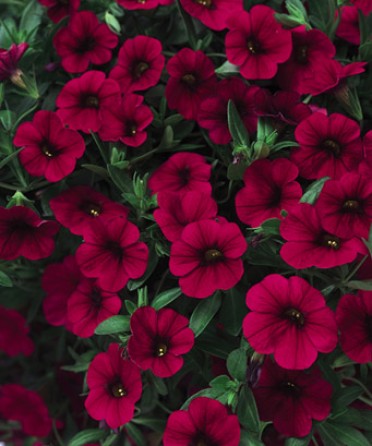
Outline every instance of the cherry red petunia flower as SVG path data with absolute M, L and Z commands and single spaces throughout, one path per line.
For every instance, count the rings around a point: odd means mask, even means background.
M 162 54 L 162 46 L 160 41 L 151 37 L 141 35 L 131 39 L 127 39 L 120 49 L 116 66 L 111 71 L 109 77 L 117 81 L 120 86 L 122 92 L 126 94 L 133 92 L 146 90 L 151 87 L 157 84 L 160 78 L 165 62 L 165 58 Z
M 45 292 L 46 296 L 43 301 L 43 310 L 45 318 L 50 325 L 57 326 L 65 326 L 71 331 L 71 325 L 68 321 L 67 316 L 67 303 L 70 297 L 84 277 L 81 272 L 76 262 L 75 257 L 70 255 L 65 257 L 62 262 L 50 264 L 45 268 L 42 278 L 42 288 Z
M 198 154 L 183 152 L 178 152 L 172 156 L 153 172 L 148 182 L 148 186 L 152 193 L 165 192 L 185 192 L 194 190 L 211 194 L 212 188 L 209 182 L 212 166 L 206 162 L 204 157 Z
M 251 311 L 245 318 L 243 322 L 243 332 L 250 345 L 260 354 L 273 354 L 276 361 L 281 367 L 288 369 L 305 369 L 309 367 L 316 361 L 318 352 L 329 353 L 337 346 L 337 328 L 334 314 L 327 306 L 323 295 L 306 281 L 299 277 L 285 278 L 277 274 L 271 274 L 257 284 L 250 288 L 246 296 L 246 304 Z
M 226 53 L 228 61 L 240 67 L 240 74 L 247 79 L 270 79 L 274 77 L 277 72 L 278 64 L 287 61 L 291 54 L 292 48 L 291 32 L 282 28 L 282 26 L 276 21 L 274 16 L 275 12 L 272 8 L 264 5 L 257 5 L 251 8 L 249 12 L 236 12 L 228 17 L 227 21 L 227 25 L 229 29 L 225 39 Z
M 0 387 L 0 417 L 9 420 L 14 420 L 21 423 L 23 433 L 30 436 L 43 437 L 48 436 L 52 429 L 52 421 L 47 407 L 44 401 L 39 394 L 20 385 L 16 384 L 6 384 Z
M 171 193 L 163 192 L 159 193 L 157 198 L 159 209 L 154 210 L 154 218 L 164 235 L 169 241 L 173 242 L 181 238 L 182 232 L 186 225 L 190 223 L 206 219 L 211 219 L 216 218 L 218 210 L 217 204 L 208 194 L 197 191 L 191 191 L 184 193 Z
M 81 0 L 38 0 L 38 2 L 44 6 L 48 7 L 47 14 L 50 19 L 55 23 L 57 23 L 66 16 L 71 15 L 79 9 L 80 3 Z
M 189 320 L 175 311 L 169 308 L 161 309 L 157 312 L 154 308 L 148 306 L 137 309 L 133 314 L 130 322 L 132 334 L 128 343 L 128 352 L 131 360 L 143 370 L 151 370 L 157 376 L 163 378 L 169 377 L 175 374 L 182 368 L 184 361 L 182 356 L 190 351 L 194 343 L 194 335 L 191 329 L 188 328 Z
M 37 260 L 45 258 L 51 255 L 54 249 L 55 244 L 53 238 L 59 230 L 58 222 L 42 220 L 32 209 L 22 206 L 14 206 L 7 209 L 0 206 L 0 259 L 5 260 L 13 260 L 21 256 L 31 260 Z
M 140 372 L 137 366 L 130 361 L 122 358 L 122 352 L 118 344 L 111 343 L 107 352 L 99 353 L 93 360 L 89 366 L 87 374 L 87 382 L 89 389 L 89 393 L 85 403 L 85 407 L 89 415 L 94 419 L 99 421 L 105 420 L 108 426 L 113 429 L 118 428 L 132 419 L 134 414 L 135 403 L 138 401 L 142 393 L 142 385 Z
M 90 131 L 97 132 L 102 124 L 102 109 L 111 107 L 120 101 L 120 88 L 116 81 L 106 78 L 103 72 L 93 70 L 85 73 L 80 77 L 70 80 L 62 89 L 56 100 L 56 104 L 58 108 L 57 113 L 62 120 L 64 124 L 68 125 L 71 129 L 83 131 L 85 133 L 89 133 Z
M 349 358 L 358 363 L 367 363 L 372 361 L 372 292 L 368 291 L 358 291 L 357 295 L 346 294 L 339 301 L 336 311 L 336 318 L 340 333 L 340 344 L 342 349 Z
M 170 109 L 174 109 L 186 119 L 197 119 L 200 105 L 203 99 L 209 95 L 214 93 L 217 85 L 217 81 L 212 60 L 201 51 L 194 51 L 188 48 L 183 48 L 167 62 L 167 70 L 170 76 L 166 86 L 165 95 Z
M 314 113 L 299 124 L 295 131 L 295 138 L 301 147 L 293 149 L 290 158 L 298 167 L 301 176 L 308 179 L 318 179 L 329 175 L 333 179 L 338 179 L 344 174 L 357 168 L 363 157 L 363 150 L 359 125 L 353 120 L 348 118 L 342 114 L 336 113 L 327 116 L 322 113 Z
M 102 115 L 103 119 L 103 124 L 99 131 L 100 138 L 104 141 L 119 141 L 131 147 L 137 147 L 143 144 L 147 138 L 146 128 L 150 125 L 153 120 L 153 114 L 150 108 L 142 103 L 144 99 L 141 95 L 129 94 L 123 96 L 121 103 L 103 111 Z
M 120 297 L 116 294 L 107 292 L 103 290 L 91 279 L 83 279 L 69 297 L 67 304 L 67 319 L 72 325 L 71 331 L 76 335 L 85 338 L 93 335 L 96 327 L 103 321 L 110 317 L 118 314 L 121 308 L 122 303 Z
M 8 79 L 12 80 L 16 82 L 21 73 L 18 68 L 18 64 L 23 55 L 28 48 L 29 44 L 24 42 L 19 44 L 12 44 L 8 50 L 0 48 L 0 82 Z
M 238 446 L 240 439 L 240 428 L 237 416 L 229 414 L 225 406 L 216 400 L 204 397 L 200 397 L 192 400 L 187 411 L 181 410 L 175 411 L 169 416 L 163 437 L 164 446 L 178 446 L 201 445 L 226 446 Z
M 227 290 L 235 286 L 242 277 L 244 271 L 242 257 L 247 248 L 247 244 L 238 226 L 234 223 L 225 222 L 221 223 L 211 220 L 203 220 L 186 226 L 181 235 L 181 239 L 172 244 L 169 264 L 171 273 L 179 277 L 179 284 L 183 293 L 190 297 L 205 298 L 211 295 L 217 290 Z
M 246 170 L 244 174 L 244 181 L 245 185 L 237 194 L 235 199 L 237 215 L 241 221 L 254 227 L 258 226 L 267 219 L 272 218 L 279 218 L 281 210 L 288 210 L 298 203 L 302 195 L 302 190 L 300 184 L 294 180 L 298 177 L 298 170 L 296 166 L 288 160 L 283 158 L 279 158 L 272 161 L 265 159 L 258 160 L 251 164 Z
M 97 278 L 97 282 L 98 286 L 107 291 L 116 292 L 123 288 L 127 283 L 129 279 L 135 279 L 141 277 L 146 270 L 148 258 L 148 249 L 145 243 L 139 241 L 140 233 L 137 227 L 121 215 L 113 219 L 102 219 L 93 221 L 85 230 L 83 234 L 84 238 L 84 243 L 76 250 L 76 260 L 82 272 L 86 277 L 93 278 Z
M 54 214 L 57 221 L 70 230 L 73 234 L 82 235 L 87 225 L 94 220 L 104 218 L 114 218 L 120 215 L 127 216 L 130 210 L 121 204 L 112 201 L 107 197 L 89 186 L 82 185 L 69 188 L 50 200 L 50 207 Z
M 99 22 L 97 17 L 92 11 L 82 11 L 74 14 L 71 18 L 67 26 L 60 29 L 55 35 L 53 39 L 53 44 L 57 53 L 61 58 L 61 64 L 64 70 L 70 73 L 80 73 L 88 69 L 90 63 L 97 65 L 101 65 L 110 61 L 112 56 L 112 50 L 118 45 L 118 36 L 112 32 L 106 24 Z
M 211 29 L 219 31 L 224 29 L 227 27 L 226 20 L 228 16 L 232 13 L 240 14 L 243 10 L 243 0 L 181 0 L 180 3 L 187 13 L 198 19 L 205 25 Z
M 316 84 L 318 80 L 318 69 L 319 65 L 325 64 L 335 56 L 336 50 L 332 42 L 327 35 L 317 29 L 313 29 L 308 31 L 304 25 L 291 29 L 293 46 L 290 58 L 284 63 L 279 66 L 277 77 L 277 81 L 282 89 L 295 91 L 301 94 L 305 94 L 309 93 L 302 82 L 309 78 Z
M 314 206 L 306 203 L 300 203 L 291 209 L 288 215 L 281 223 L 280 228 L 280 232 L 282 236 L 286 241 L 280 251 L 280 255 L 284 261 L 293 267 L 298 269 L 307 268 L 314 266 L 321 268 L 330 268 L 346 264 L 353 261 L 357 257 L 358 253 L 365 253 L 365 247 L 359 238 L 351 238 L 355 235 L 350 233 L 346 240 L 341 238 L 325 230 L 322 224 L 322 220 Z
M 1 328 L 0 333 L 0 351 L 2 351 L 9 356 L 13 357 L 22 354 L 25 356 L 30 356 L 34 350 L 34 342 L 28 337 L 29 329 L 26 319 L 17 311 L 0 306 L 0 324 Z
M 76 160 L 82 157 L 85 151 L 85 145 L 84 140 L 80 134 L 74 130 L 66 129 L 63 125 L 61 120 L 55 112 L 41 110 L 34 115 L 32 122 L 26 122 L 20 125 L 17 130 L 13 141 L 15 145 L 23 148 L 19 155 L 19 158 L 26 171 L 33 176 L 44 176 L 49 182 L 58 182 L 74 171 Z
M 322 222 L 323 227 L 330 232 L 341 238 L 349 238 L 353 236 L 368 238 L 370 229 L 372 222 L 372 181 L 368 178 L 355 173 L 345 174 L 340 180 L 328 180 L 324 185 L 315 206 Z
M 336 36 L 347 41 L 348 42 L 355 45 L 360 45 L 361 41 L 360 40 L 361 35 L 360 31 L 359 10 L 363 15 L 368 16 L 372 11 L 372 5 L 370 0 L 352 0 L 353 5 L 347 6 L 342 6 L 340 12 L 340 22 L 336 30 Z
M 228 101 L 232 100 L 246 128 L 249 133 L 254 133 L 257 128 L 257 117 L 255 107 L 255 98 L 260 88 L 253 86 L 248 86 L 240 78 L 232 77 L 234 78 L 224 79 L 218 84 L 214 93 L 212 93 L 201 102 L 197 120 L 200 126 L 208 130 L 211 141 L 217 144 L 228 144 L 232 138 L 229 130 L 227 113 Z
M 289 437 L 303 437 L 307 435 L 311 432 L 312 424 L 313 419 L 319 421 L 326 419 L 330 413 L 331 409 L 331 404 L 332 388 L 331 384 L 324 380 L 320 371 L 316 366 L 307 371 L 294 371 L 282 369 L 268 357 L 264 362 L 257 388 L 252 389 L 254 394 L 261 419 L 265 421 L 273 421 L 275 427 L 278 432 Z

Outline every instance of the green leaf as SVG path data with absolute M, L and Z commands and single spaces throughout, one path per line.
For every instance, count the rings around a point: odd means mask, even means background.
M 236 181 L 242 180 L 246 169 L 249 165 L 249 161 L 242 159 L 239 160 L 231 163 L 230 163 L 227 170 L 227 177 L 229 180 Z
M 36 28 L 40 24 L 44 14 L 41 5 L 34 0 L 31 0 L 23 10 L 23 11 L 19 27 L 20 30 L 29 32 Z
M 323 187 L 325 182 L 330 178 L 328 177 L 324 177 L 320 179 L 316 181 L 315 181 L 308 187 L 300 200 L 301 203 L 305 203 L 314 204 L 319 196 L 320 193 Z
M 130 317 L 125 315 L 115 315 L 105 320 L 99 324 L 95 330 L 95 335 L 106 335 L 110 334 L 128 332 L 130 329 Z
M 129 314 L 132 315 L 137 309 L 138 308 L 136 304 L 130 300 L 129 301 L 128 299 L 124 301 L 125 306 Z
M 13 285 L 12 281 L 9 276 L 2 271 L 0 271 L 0 286 L 2 287 L 6 287 L 11 288 Z
M 138 424 L 146 427 L 151 429 L 156 432 L 163 433 L 165 429 L 166 425 L 166 421 L 158 418 L 145 417 L 142 417 L 138 418 L 133 418 L 132 423 Z
M 223 326 L 225 331 L 230 334 L 234 336 L 238 336 L 241 331 L 242 327 L 242 322 L 244 317 L 247 312 L 247 308 L 245 302 L 245 297 L 246 291 L 240 291 L 235 287 L 226 292 L 222 302 L 221 310 L 219 316 L 219 320 Z
M 264 235 L 270 236 L 273 235 L 280 235 L 280 230 L 279 230 L 281 222 L 281 220 L 277 218 L 272 218 L 265 220 L 261 225 Z
M 128 422 L 125 426 L 127 433 L 137 446 L 147 446 L 147 442 L 144 436 L 141 431 L 133 422 Z
M 230 63 L 229 61 L 225 61 L 224 63 L 215 70 L 215 73 L 223 75 L 227 75 L 239 73 L 239 67 Z
M 351 386 L 346 388 L 341 388 L 337 393 L 333 395 L 332 402 L 332 410 L 334 414 L 340 411 L 344 411 L 346 407 L 354 401 L 363 393 L 363 389 L 358 386 Z
M 151 306 L 157 310 L 158 310 L 166 306 L 173 301 L 179 297 L 182 293 L 180 288 L 172 288 L 161 293 L 156 296 L 151 303 Z
M 227 359 L 227 368 L 231 376 L 241 382 L 246 382 L 247 362 L 247 358 L 246 349 L 240 348 L 235 350 L 230 353 Z
M 106 11 L 104 18 L 105 21 L 108 26 L 109 26 L 110 30 L 119 35 L 120 35 L 121 29 L 120 23 L 119 22 L 115 16 L 108 11 Z
M 285 446 L 306 446 L 309 444 L 311 437 L 310 435 L 304 438 L 294 438 L 294 437 L 286 439 L 285 444 Z
M 198 337 L 204 330 L 208 325 L 215 315 L 219 309 L 221 304 L 221 294 L 217 291 L 213 296 L 199 303 L 194 310 L 191 316 L 190 321 L 190 328 L 193 330 L 195 337 Z
M 372 291 L 372 280 L 355 280 L 347 282 L 347 286 L 348 288 L 360 290 Z
M 318 426 L 318 431 L 325 446 L 370 446 L 370 443 L 366 437 L 358 430 L 354 428 L 344 424 L 332 423 L 328 421 Z
M 126 173 L 122 170 L 116 167 L 111 165 L 107 165 L 107 169 L 110 176 L 115 185 L 116 185 L 121 192 L 131 192 L 131 181 Z
M 225 393 L 225 391 L 221 389 L 211 388 L 206 388 L 208 389 L 203 389 L 200 391 L 194 394 L 186 400 L 182 406 L 181 406 L 180 410 L 186 410 L 192 400 L 198 397 L 206 397 L 216 399 L 221 396 Z
M 85 444 L 95 442 L 100 440 L 106 436 L 107 432 L 103 430 L 99 429 L 88 429 L 78 433 L 69 441 L 68 446 L 84 446 Z
M 157 265 L 159 260 L 159 256 L 156 253 L 154 249 L 151 249 L 150 251 L 148 263 L 147 268 L 143 276 L 140 278 L 136 280 L 131 280 L 128 282 L 127 287 L 129 291 L 133 291 L 141 287 L 153 273 Z
M 220 375 L 215 378 L 209 383 L 210 387 L 221 391 L 225 391 L 229 389 L 229 383 L 231 382 L 230 378 L 226 375 Z
M 260 433 L 260 421 L 256 404 L 253 394 L 247 384 L 242 389 L 240 393 L 239 398 L 237 409 L 237 413 L 240 423 L 247 429 L 256 433 Z
M 228 126 L 235 146 L 249 147 L 250 143 L 250 140 L 248 132 L 241 118 L 233 101 L 229 99 L 228 104 L 227 114 L 228 120 Z

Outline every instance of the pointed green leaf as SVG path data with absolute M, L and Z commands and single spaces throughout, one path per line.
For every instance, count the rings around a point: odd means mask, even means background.
M 128 332 L 130 329 L 130 317 L 125 315 L 115 315 L 105 320 L 99 324 L 95 330 L 95 335 L 106 335 L 110 334 Z

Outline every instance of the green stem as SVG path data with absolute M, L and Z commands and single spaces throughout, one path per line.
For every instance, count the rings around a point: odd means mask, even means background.
M 104 148 L 101 143 L 98 139 L 94 132 L 90 131 L 91 136 L 95 143 L 98 148 L 102 158 L 106 165 L 107 163 L 108 165 L 108 160 L 107 155 L 105 152 Z
M 350 273 L 345 279 L 344 281 L 347 282 L 354 276 L 364 263 L 368 257 L 368 255 L 365 255 L 361 261 L 358 264 Z

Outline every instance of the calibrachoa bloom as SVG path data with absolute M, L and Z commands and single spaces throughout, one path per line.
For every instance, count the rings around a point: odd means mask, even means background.
M 283 158 L 279 158 L 272 161 L 265 159 L 258 160 L 251 164 L 246 170 L 244 174 L 244 188 L 240 190 L 236 196 L 236 209 L 238 217 L 241 221 L 254 227 L 258 226 L 264 221 L 269 218 L 279 218 L 281 210 L 288 210 L 298 203 L 302 195 L 302 190 L 300 184 L 294 181 L 298 175 L 298 170 L 296 166 L 288 160 Z
M 67 304 L 67 319 L 72 325 L 71 331 L 75 334 L 81 337 L 89 337 L 93 335 L 96 327 L 103 321 L 119 313 L 122 304 L 121 300 L 117 294 L 107 292 L 103 290 L 91 279 L 83 279 L 69 297 Z
M 108 426 L 113 429 L 117 428 L 133 419 L 135 404 L 141 396 L 142 392 L 142 385 L 140 372 L 137 366 L 130 361 L 122 358 L 122 352 L 118 344 L 111 343 L 107 352 L 99 353 L 90 364 L 87 373 L 87 382 L 89 389 L 89 394 L 85 402 L 85 407 L 89 415 L 96 420 L 105 420 Z
M 221 30 L 227 27 L 226 20 L 229 15 L 234 12 L 240 14 L 243 10 L 243 0 L 181 0 L 180 3 L 187 13 L 201 21 L 206 26 L 214 30 Z
M 247 248 L 247 244 L 238 226 L 234 223 L 219 223 L 213 220 L 203 220 L 198 222 L 191 223 L 185 227 L 179 240 L 172 244 L 169 264 L 171 273 L 179 277 L 179 284 L 183 293 L 190 297 L 205 298 L 211 295 L 217 290 L 227 290 L 235 286 L 242 277 L 244 271 L 242 257 Z
M 357 295 L 348 294 L 343 296 L 339 302 L 336 311 L 336 319 L 341 334 L 340 339 L 341 348 L 349 358 L 358 363 L 368 363 L 372 361 L 372 292 L 359 290 Z
M 202 99 L 213 93 L 214 93 L 217 83 L 217 79 L 214 70 L 214 65 L 211 59 L 206 56 L 202 51 L 194 51 L 188 48 L 184 48 L 169 60 L 166 67 L 170 77 L 167 82 L 165 93 L 168 102 L 169 108 L 177 110 L 184 118 L 197 120 L 199 109 Z
M 194 190 L 211 194 L 212 188 L 209 182 L 212 166 L 206 162 L 204 157 L 198 154 L 183 152 L 179 152 L 173 155 L 153 172 L 148 182 L 148 186 L 152 193 L 165 192 L 185 192 Z
M 33 210 L 24 206 L 14 206 L 7 209 L 0 206 L 0 259 L 5 260 L 13 260 L 21 256 L 31 260 L 37 260 L 45 258 L 51 255 L 54 249 L 55 243 L 53 238 L 58 231 L 59 227 L 58 222 L 42 220 Z
M 353 120 L 341 114 L 337 113 L 327 116 L 322 113 L 314 113 L 299 124 L 295 131 L 295 138 L 301 147 L 293 149 L 290 158 L 298 167 L 301 176 L 308 179 L 318 179 L 329 175 L 333 179 L 339 179 L 343 174 L 356 169 L 363 157 L 363 150 L 359 125 Z
M 282 236 L 286 241 L 280 251 L 280 255 L 284 261 L 293 267 L 298 269 L 307 268 L 314 266 L 321 268 L 330 268 L 348 263 L 353 261 L 359 253 L 365 253 L 365 248 L 360 239 L 355 238 L 353 233 L 350 233 L 347 238 L 341 238 L 325 230 L 316 208 L 306 203 L 301 203 L 292 208 L 288 215 L 282 222 L 280 226 L 280 232 Z
M 85 149 L 85 145 L 84 140 L 80 134 L 74 130 L 66 129 L 63 125 L 61 120 L 56 113 L 41 110 L 35 114 L 32 122 L 26 122 L 20 125 L 18 128 L 13 141 L 15 145 L 23 148 L 19 155 L 19 159 L 27 172 L 34 176 L 44 176 L 48 181 L 53 182 L 59 181 L 71 173 L 75 170 L 76 160 L 83 156 Z
M 56 220 L 69 229 L 73 234 L 82 235 L 87 225 L 94 220 L 104 218 L 108 219 L 116 217 L 120 215 L 124 216 L 128 215 L 129 209 L 121 204 L 112 201 L 107 197 L 89 186 L 81 185 L 69 188 L 50 200 L 50 206 L 55 216 Z
M 142 91 L 147 89 L 157 84 L 159 80 L 166 60 L 162 54 L 162 46 L 160 41 L 154 38 L 140 35 L 132 39 L 127 39 L 120 49 L 116 66 L 110 71 L 110 77 L 118 82 L 123 93 L 127 94 L 131 92 Z
M 111 107 L 120 101 L 120 88 L 116 81 L 107 78 L 103 72 L 93 70 L 85 73 L 80 77 L 71 80 L 64 85 L 56 100 L 56 106 L 58 107 L 57 114 L 62 120 L 64 124 L 68 125 L 71 129 L 84 131 L 84 133 L 95 132 L 99 130 L 102 124 L 102 109 Z
M 226 53 L 228 61 L 240 67 L 240 74 L 247 79 L 270 79 L 274 77 L 277 72 L 278 64 L 287 61 L 292 50 L 291 32 L 282 28 L 282 26 L 275 20 L 274 15 L 275 11 L 267 6 L 263 5 L 256 5 L 247 12 L 243 11 L 235 12 L 229 16 L 226 22 L 229 29 L 225 39 Z
M 178 446 L 201 445 L 226 446 L 238 446 L 240 439 L 240 427 L 237 415 L 230 415 L 225 407 L 218 401 L 208 398 L 200 397 L 192 400 L 187 411 L 179 410 L 172 413 L 168 419 L 163 438 L 164 446 Z
M 184 193 L 168 193 L 164 191 L 159 193 L 157 198 L 159 209 L 154 210 L 154 218 L 164 235 L 169 241 L 173 242 L 181 238 L 182 232 L 186 225 L 192 222 L 208 219 L 216 218 L 218 210 L 216 202 L 207 194 L 203 192 L 191 191 Z
M 28 43 L 23 42 L 19 44 L 12 44 L 10 48 L 7 50 L 0 48 L 0 82 L 9 79 L 16 83 L 21 73 L 18 67 L 18 63 L 29 46 Z
M 278 432 L 290 437 L 304 437 L 310 433 L 313 419 L 319 421 L 324 420 L 330 414 L 331 408 L 330 402 L 332 393 L 332 388 L 331 384 L 324 380 L 319 369 L 315 366 L 308 371 L 299 371 L 285 370 L 274 363 L 270 358 L 266 358 L 261 373 L 258 384 L 253 390 L 260 416 L 263 421 L 273 421 L 274 425 Z
M 111 219 L 104 218 L 93 221 L 83 232 L 84 242 L 76 251 L 76 260 L 82 272 L 86 277 L 93 278 L 97 278 L 97 282 L 98 286 L 107 291 L 114 292 L 118 291 L 126 285 L 129 279 L 135 279 L 141 277 L 146 270 L 148 258 L 148 248 L 144 243 L 139 241 L 140 233 L 137 227 L 122 216 Z
M 197 118 L 198 124 L 209 131 L 209 136 L 212 142 L 219 144 L 227 144 L 232 140 L 228 125 L 227 109 L 229 100 L 232 100 L 246 128 L 249 133 L 254 133 L 257 128 L 257 116 L 255 106 L 255 98 L 260 88 L 253 86 L 248 86 L 239 78 L 235 77 L 223 80 L 216 86 L 216 91 L 202 100 Z
M 131 147 L 137 147 L 143 144 L 147 138 L 146 128 L 150 125 L 153 120 L 153 114 L 150 108 L 142 103 L 144 99 L 141 95 L 129 94 L 123 96 L 121 103 L 103 111 L 102 116 L 103 124 L 99 131 L 99 135 L 103 141 L 119 141 Z
M 62 58 L 61 65 L 68 73 L 79 73 L 85 71 L 88 67 L 90 63 L 97 65 L 101 65 L 110 61 L 112 56 L 112 49 L 116 47 L 118 43 L 118 36 L 111 31 L 107 25 L 103 23 L 99 23 L 97 16 L 91 11 L 82 11 L 74 14 L 66 27 L 60 29 L 54 37 L 53 41 L 57 54 Z
M 315 206 L 320 217 L 323 228 L 341 238 L 349 238 L 352 236 L 368 238 L 369 232 L 372 222 L 372 180 L 356 173 L 351 173 L 345 175 L 338 180 L 328 180 L 324 185 Z
M 189 320 L 185 317 L 173 310 L 168 308 L 161 309 L 157 312 L 154 308 L 148 306 L 138 308 L 133 314 L 130 321 L 132 334 L 128 343 L 128 352 L 131 360 L 143 370 L 149 369 L 157 376 L 163 378 L 172 376 L 182 368 L 184 361 L 181 355 L 188 353 L 194 345 L 194 335 L 191 329 L 188 328 Z
M 58 23 L 61 19 L 71 14 L 71 15 L 76 11 L 77 11 L 80 5 L 80 0 L 38 0 L 39 3 L 47 7 L 48 7 L 47 15 L 54 23 Z
M 29 329 L 26 319 L 18 312 L 12 309 L 0 306 L 0 324 L 1 328 L 0 333 L 0 350 L 6 353 L 7 355 L 12 357 L 21 354 L 25 356 L 30 356 L 34 350 L 34 342 L 28 337 Z
M 43 437 L 48 436 L 52 429 L 52 421 L 47 406 L 39 394 L 20 385 L 16 384 L 5 384 L 0 387 L 0 417 L 6 420 L 14 420 L 20 422 L 23 433 L 30 436 Z
M 72 324 L 68 322 L 67 315 L 67 303 L 70 297 L 84 277 L 81 272 L 76 262 L 75 256 L 66 256 L 62 262 L 49 264 L 45 269 L 42 278 L 42 287 L 46 294 L 46 296 L 43 301 L 43 310 L 45 318 L 50 325 L 57 326 L 65 325 L 70 330 Z
M 277 274 L 271 274 L 249 289 L 246 298 L 246 304 L 251 311 L 245 318 L 243 322 L 243 333 L 252 347 L 260 354 L 273 354 L 276 361 L 281 367 L 288 369 L 305 369 L 309 367 L 316 361 L 318 352 L 328 353 L 334 350 L 337 344 L 337 328 L 333 312 L 327 307 L 326 302 L 322 294 L 301 277 L 291 277 L 287 279 Z

